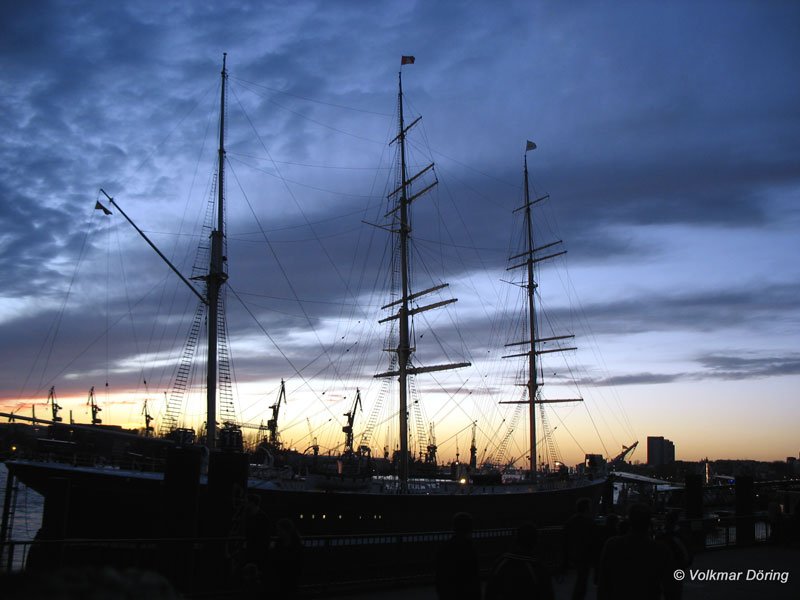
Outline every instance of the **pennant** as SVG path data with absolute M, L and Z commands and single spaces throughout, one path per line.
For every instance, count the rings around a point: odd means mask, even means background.
M 403 65 L 410 64 L 414 64 L 415 62 L 415 57 L 413 56 L 402 56 L 401 59 L 401 66 Z
M 537 145 L 533 142 L 529 140 L 527 141 L 526 152 L 533 150 L 537 149 Z
M 110 210 L 108 209 L 98 201 L 96 201 L 95 210 L 102 210 L 105 215 L 110 215 L 112 214 Z

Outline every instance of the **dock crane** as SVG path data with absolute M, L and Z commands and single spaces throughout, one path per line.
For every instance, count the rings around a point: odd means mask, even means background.
M 147 399 L 145 399 L 143 409 L 141 414 L 144 416 L 145 421 L 144 436 L 147 437 L 152 437 L 154 429 L 150 424 L 153 419 L 148 410 Z
M 629 454 L 637 447 L 639 442 L 638 440 L 629 446 L 622 445 L 623 451 L 609 461 L 612 466 L 623 464 L 626 457 Z
M 267 421 L 268 442 L 272 447 L 276 448 L 280 447 L 280 443 L 278 431 L 278 419 L 281 403 L 286 401 L 285 381 L 282 379 L 279 393 L 277 401 L 269 407 L 272 411 L 272 417 Z
M 52 413 L 52 422 L 61 422 L 62 418 L 58 414 L 62 407 L 56 402 L 55 386 L 51 386 L 48 395 L 48 404 L 50 405 Z M 35 418 L 35 412 L 34 415 Z
M 469 468 L 471 472 L 475 472 L 477 468 L 477 447 L 476 442 L 477 420 L 472 425 L 472 435 L 470 449 L 470 453 Z
M 93 385 L 90 389 L 88 398 L 87 403 L 91 408 L 91 412 L 92 416 L 91 423 L 93 425 L 97 425 L 102 423 L 102 420 L 97 416 L 102 410 L 98 405 L 95 398 L 95 389 Z
M 360 389 L 357 388 L 355 399 L 351 410 L 344 414 L 346 418 L 346 425 L 341 429 L 345 435 L 345 441 L 343 453 L 346 455 L 354 453 L 353 443 L 354 441 L 354 435 L 353 428 L 356 410 L 361 407 L 363 409 L 361 402 Z
M 317 438 L 314 435 L 313 429 L 311 424 L 310 417 L 306 419 L 309 432 L 309 437 L 311 444 L 309 447 L 313 452 L 314 457 L 319 455 L 319 446 Z M 307 453 L 308 447 L 305 452 Z
M 430 423 L 428 446 L 427 444 L 425 459 L 425 463 L 428 464 L 436 465 L 437 461 L 437 451 L 438 447 L 436 441 L 434 426 L 433 422 Z

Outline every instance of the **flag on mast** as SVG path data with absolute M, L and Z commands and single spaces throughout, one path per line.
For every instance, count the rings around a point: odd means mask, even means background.
M 96 201 L 95 210 L 102 210 L 105 215 L 110 215 L 112 214 L 110 210 L 103 205 L 98 201 Z
M 529 140 L 527 141 L 526 152 L 533 150 L 537 149 L 537 145 L 533 142 Z
M 401 59 L 401 66 L 403 65 L 410 64 L 414 64 L 415 62 L 415 57 L 413 56 L 402 56 Z

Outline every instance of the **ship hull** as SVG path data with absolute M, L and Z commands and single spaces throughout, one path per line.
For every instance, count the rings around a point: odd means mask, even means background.
M 422 482 L 409 493 L 397 493 L 392 487 L 393 481 L 373 481 L 368 489 L 332 489 L 312 480 L 267 481 L 251 478 L 247 482 L 247 494 L 258 499 L 259 506 L 273 523 L 282 518 L 290 519 L 302 535 L 357 535 L 443 531 L 449 530 L 454 513 L 463 512 L 473 515 L 475 529 L 514 528 L 527 521 L 543 526 L 562 524 L 573 511 L 577 500 L 585 497 L 594 505 L 598 504 L 606 486 L 605 479 L 554 482 L 535 486 L 528 484 L 509 484 L 497 486 L 474 486 L 452 482 Z M 56 533 L 68 537 L 159 537 L 171 528 L 164 521 L 164 506 L 186 505 L 184 512 L 198 514 L 201 522 L 210 496 L 207 478 L 176 492 L 168 490 L 163 474 L 75 467 L 68 465 L 19 460 L 6 462 L 10 473 L 21 482 L 45 497 L 45 523 L 58 523 Z M 184 533 L 204 533 L 202 528 Z
M 409 493 L 297 491 L 250 485 L 248 490 L 259 495 L 262 505 L 271 517 L 291 519 L 303 535 L 365 534 L 446 531 L 450 529 L 453 517 L 456 513 L 465 512 L 473 516 L 475 530 L 517 527 L 524 522 L 532 522 L 538 525 L 561 525 L 575 510 L 575 504 L 581 498 L 588 498 L 593 505 L 598 504 L 605 488 L 604 479 L 577 483 L 563 487 L 505 486 L 472 487 L 466 485 L 459 491 L 439 491 Z

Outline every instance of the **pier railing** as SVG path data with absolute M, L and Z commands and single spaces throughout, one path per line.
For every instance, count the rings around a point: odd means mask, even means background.
M 7 572 L 34 570 L 38 568 L 110 566 L 151 570 L 161 573 L 187 597 L 200 597 L 210 589 L 239 589 L 243 566 L 240 551 L 245 543 L 242 537 L 220 538 L 136 539 L 84 539 L 23 541 L 9 540 L 0 547 L 0 569 Z M 444 542 L 453 534 L 447 531 L 393 534 L 310 536 L 304 538 L 300 582 L 304 595 L 317 595 L 350 589 L 376 588 L 403 583 L 410 584 L 432 581 L 437 555 Z M 704 519 L 680 522 L 681 528 L 697 551 L 747 543 L 761 543 L 769 540 L 772 530 L 765 516 Z M 473 540 L 482 569 L 488 569 L 499 554 L 508 549 L 513 540 L 514 529 L 475 530 Z M 560 526 L 539 529 L 539 554 L 542 561 L 554 568 L 560 565 L 563 554 L 563 532 Z
M 694 545 L 700 549 L 712 549 L 730 546 L 767 542 L 773 538 L 773 525 L 765 515 L 753 515 L 751 516 L 729 516 L 687 520 L 681 522 L 681 530 L 691 538 L 700 541 Z
M 85 568 L 105 566 L 152 570 L 162 574 L 187 596 L 198 595 L 219 585 L 221 589 L 236 588 L 243 566 L 239 552 L 245 543 L 242 537 L 222 538 L 138 539 L 80 539 L 23 541 L 9 540 L 0 549 L 1 569 L 7 572 L 78 567 Z M 375 586 L 401 580 L 410 583 L 430 580 L 434 573 L 437 554 L 443 543 L 451 537 L 451 531 L 395 534 L 314 536 L 304 537 L 300 580 L 305 594 L 320 594 L 331 590 Z M 514 529 L 475 530 L 473 541 L 483 567 L 487 569 L 496 556 L 509 547 L 514 535 Z M 557 556 L 561 535 L 559 527 L 541 529 L 540 536 L 548 555 Z M 403 567 L 401 576 L 397 565 Z

